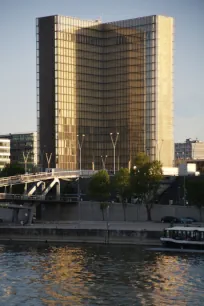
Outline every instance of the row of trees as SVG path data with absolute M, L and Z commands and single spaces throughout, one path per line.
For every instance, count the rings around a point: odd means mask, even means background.
M 139 153 L 133 161 L 133 166 L 130 170 L 126 168 L 121 168 L 111 180 L 106 170 L 102 170 L 95 174 L 92 178 L 89 185 L 89 193 L 92 199 L 96 200 L 101 202 L 101 209 L 104 216 L 104 211 L 108 204 L 106 200 L 110 199 L 111 194 L 117 194 L 124 210 L 124 220 L 126 220 L 126 213 L 127 201 L 132 197 L 136 198 L 138 203 L 142 203 L 145 205 L 147 213 L 147 219 L 151 221 L 151 212 L 162 177 L 162 164 L 158 161 L 150 161 L 148 156 L 143 153 Z M 185 185 L 186 198 L 189 203 L 198 207 L 201 219 L 202 208 L 204 207 L 204 176 L 197 177 L 186 177 L 186 187 Z M 24 174 L 24 169 L 19 163 L 13 163 L 11 164 L 7 164 L 0 172 L 0 177 L 5 177 L 20 174 Z
M 2 170 L 0 172 L 0 177 L 6 177 L 13 176 L 21 174 L 24 174 L 25 172 L 24 168 L 18 163 L 13 163 L 9 164 L 6 164 Z
M 101 202 L 101 208 L 103 215 L 104 220 L 104 210 L 108 205 L 107 201 L 110 197 L 111 193 L 114 193 L 118 195 L 123 207 L 124 215 L 124 221 L 126 221 L 126 209 L 128 200 L 132 197 L 136 198 L 138 202 L 145 205 L 147 213 L 147 219 L 151 221 L 151 212 L 153 205 L 162 177 L 162 164 L 158 161 L 150 161 L 148 156 L 143 153 L 138 154 L 133 162 L 133 166 L 130 171 L 126 168 L 121 168 L 114 176 L 112 180 L 110 178 L 106 170 L 101 170 L 92 177 L 89 184 L 89 195 L 96 200 Z

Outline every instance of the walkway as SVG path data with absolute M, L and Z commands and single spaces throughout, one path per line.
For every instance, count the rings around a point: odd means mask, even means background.
M 48 180 L 57 178 L 60 179 L 75 179 L 81 177 L 89 177 L 96 173 L 98 171 L 88 170 L 79 170 L 75 171 L 62 171 L 47 173 L 49 172 L 43 172 L 34 174 L 30 174 L 20 175 L 8 177 L 0 178 L 0 187 L 8 186 L 13 185 L 23 184 L 35 182 Z

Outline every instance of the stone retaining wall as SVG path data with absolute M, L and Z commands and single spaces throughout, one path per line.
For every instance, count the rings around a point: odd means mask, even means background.
M 161 231 L 131 230 L 115 230 L 93 229 L 73 229 L 51 228 L 28 228 L 24 227 L 20 228 L 16 228 L 14 227 L 10 228 L 0 228 L 0 241 L 24 241 L 47 242 L 73 242 L 71 241 L 80 242 L 85 242 L 108 243 L 128 243 L 132 244 L 145 243 L 156 240 L 159 245 L 159 239 L 161 235 Z
M 42 205 L 41 210 L 41 220 L 53 221 L 58 220 L 64 220 L 71 221 L 75 220 L 92 221 L 102 221 L 102 213 L 100 209 L 100 203 L 94 202 L 80 202 L 80 207 L 76 204 L 62 203 L 64 204 L 57 204 L 49 203 L 51 204 Z M 152 221 L 160 221 L 163 216 L 188 217 L 193 217 L 200 221 L 200 213 L 197 208 L 192 206 L 188 207 L 181 206 L 175 205 L 162 205 L 154 204 L 152 211 Z M 137 221 L 146 221 L 147 219 L 146 209 L 144 205 L 131 204 L 127 204 L 126 213 L 126 221 L 132 222 Z M 118 203 L 109 203 L 109 221 L 124 221 L 124 213 L 123 209 L 122 204 Z M 202 211 L 203 218 L 204 220 L 204 208 Z M 107 216 L 105 211 L 105 218 L 107 221 Z

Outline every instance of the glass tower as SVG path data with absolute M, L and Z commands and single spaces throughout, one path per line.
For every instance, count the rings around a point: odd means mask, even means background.
M 115 168 L 126 167 L 130 166 L 133 159 L 138 152 L 144 152 L 150 156 L 151 160 L 158 159 L 166 166 L 172 166 L 174 157 L 173 150 L 173 64 L 173 21 L 172 17 L 152 16 L 102 24 L 99 20 L 92 21 L 60 16 L 39 17 L 36 22 L 37 32 L 37 105 L 39 158 L 45 150 L 52 154 L 51 166 L 63 169 L 74 170 L 79 168 L 81 163 L 81 169 L 101 169 L 106 159 L 105 167 L 111 171 L 114 166 L 114 150 L 110 135 L 111 132 L 114 141 L 119 134 L 115 150 Z

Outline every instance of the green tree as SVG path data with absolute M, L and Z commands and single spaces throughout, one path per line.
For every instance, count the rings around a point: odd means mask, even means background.
M 106 170 L 101 170 L 92 176 L 92 177 L 89 183 L 88 190 L 90 196 L 95 200 L 99 201 L 100 203 L 100 208 L 102 212 L 102 217 L 104 221 L 104 212 L 108 205 L 108 203 L 103 203 L 106 202 L 110 195 L 110 178 Z
M 130 177 L 130 181 L 132 192 L 140 201 L 140 202 L 145 204 L 146 209 L 147 213 L 147 220 L 150 221 L 152 220 L 151 215 L 154 200 L 156 196 L 162 177 L 162 164 L 158 161 L 157 160 L 152 162 L 148 161 L 149 162 L 145 161 L 142 165 L 141 162 L 137 168 L 137 166 L 131 169 Z
M 119 196 L 120 200 L 121 204 L 122 203 L 124 215 L 124 221 L 126 221 L 126 213 L 127 203 L 127 199 L 130 195 L 130 177 L 129 170 L 126 168 L 122 168 L 115 174 L 113 182 L 113 186 Z
M 189 203 L 194 205 L 198 208 L 200 215 L 200 221 L 202 221 L 202 209 L 204 206 L 204 180 L 203 176 L 199 176 L 201 177 L 196 177 L 188 178 L 187 177 L 186 182 L 187 198 L 189 202 Z
M 2 170 L 0 172 L 0 177 L 4 177 L 13 176 L 21 174 L 24 174 L 24 169 L 20 164 L 16 163 L 12 163 L 10 164 L 6 164 Z
M 132 166 L 133 168 L 135 167 L 139 168 L 145 165 L 146 164 L 148 164 L 150 160 L 149 161 L 149 156 L 142 152 L 140 152 L 140 154 L 139 152 L 133 160 Z

